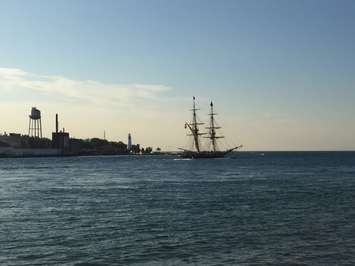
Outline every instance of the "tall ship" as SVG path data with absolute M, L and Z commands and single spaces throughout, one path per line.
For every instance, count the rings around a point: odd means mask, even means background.
M 203 158 L 222 158 L 233 151 L 238 149 L 242 147 L 242 145 L 237 146 L 233 148 L 225 150 L 219 150 L 217 140 L 225 137 L 217 135 L 217 130 L 221 128 L 221 127 L 217 125 L 215 118 L 216 114 L 214 111 L 214 106 L 212 100 L 210 104 L 210 109 L 209 118 L 210 116 L 209 126 L 205 128 L 209 131 L 207 132 L 200 132 L 199 126 L 205 125 L 197 119 L 197 113 L 198 109 L 196 107 L 195 97 L 193 97 L 192 120 L 191 122 L 186 122 L 184 127 L 190 131 L 188 135 L 192 137 L 193 143 L 191 150 L 179 148 L 182 152 L 179 157 L 186 158 L 192 158 L 196 159 Z M 204 150 L 201 143 L 202 143 L 201 138 L 205 138 L 208 139 L 208 149 Z

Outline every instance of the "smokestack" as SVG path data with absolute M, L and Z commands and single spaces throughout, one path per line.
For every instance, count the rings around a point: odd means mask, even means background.
M 56 114 L 56 133 L 58 133 L 59 124 L 58 119 L 58 114 Z

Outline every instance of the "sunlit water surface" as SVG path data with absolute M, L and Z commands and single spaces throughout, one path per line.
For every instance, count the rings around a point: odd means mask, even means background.
M 227 159 L 179 160 L 171 156 L 135 156 L 50 158 L 0 159 L 0 265 L 7 265 L 227 265 L 355 265 L 355 153 L 242 153 Z

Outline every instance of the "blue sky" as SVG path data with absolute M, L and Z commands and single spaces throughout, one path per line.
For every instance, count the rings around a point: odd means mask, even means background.
M 140 121 L 140 112 L 155 114 L 167 113 L 183 126 L 184 115 L 188 119 L 189 100 L 193 94 L 200 98 L 203 105 L 211 98 L 215 101 L 227 124 L 227 133 L 238 138 L 234 141 L 245 143 L 252 149 L 355 149 L 355 128 L 354 124 L 355 78 L 355 2 L 346 0 L 274 1 L 111 1 L 2 1 L 0 3 L 0 67 L 22 70 L 32 74 L 48 77 L 57 76 L 70 80 L 81 81 L 90 80 L 103 84 L 139 84 L 168 87 L 152 98 L 141 99 L 135 115 L 125 121 L 122 131 L 106 126 L 114 138 L 125 138 L 125 131 L 135 130 L 130 120 Z M 70 93 L 63 96 L 48 91 L 39 93 L 30 89 L 25 92 L 23 88 L 5 92 L 2 101 L 9 107 L 20 103 L 27 108 L 33 104 L 42 105 L 49 109 L 60 108 L 60 100 L 51 105 L 51 98 L 70 97 Z M 165 139 L 167 149 L 184 143 L 178 136 L 184 134 L 183 130 L 172 127 L 173 131 L 167 131 L 167 135 L 172 135 L 173 140 Z M 143 127 L 136 130 L 140 140 L 151 145 L 159 145 L 159 139 L 138 132 L 148 129 Z M 90 133 L 75 127 L 75 116 L 67 114 L 67 122 L 79 137 Z M 0 128 L 16 129 L 19 125 L 3 119 Z M 109 124 L 127 114 L 122 113 L 106 118 Z M 97 108 L 108 113 L 117 107 L 111 106 L 104 110 L 96 104 L 84 108 Z M 156 127 L 164 127 L 158 122 L 167 118 L 157 117 Z M 282 130 L 288 127 L 296 130 L 298 134 Z M 290 127 L 286 120 L 295 121 Z M 159 133 L 148 130 L 153 136 Z

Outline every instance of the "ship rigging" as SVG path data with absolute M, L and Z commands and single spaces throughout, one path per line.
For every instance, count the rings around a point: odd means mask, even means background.
M 242 147 L 242 145 L 237 146 L 231 149 L 223 150 L 219 150 L 217 142 L 217 138 L 218 139 L 224 138 L 224 136 L 218 136 L 216 130 L 222 128 L 216 124 L 215 115 L 218 115 L 214 111 L 213 101 L 210 104 L 210 119 L 209 126 L 205 128 L 208 129 L 208 133 L 200 132 L 199 126 L 203 125 L 204 123 L 199 122 L 197 118 L 197 110 L 195 101 L 195 97 L 193 97 L 192 119 L 192 123 L 185 123 L 185 128 L 188 128 L 190 132 L 188 135 L 193 137 L 193 145 L 195 150 L 180 149 L 182 150 L 181 157 L 186 158 L 221 158 L 229 153 Z M 205 138 L 209 139 L 210 145 L 210 150 L 201 150 L 201 143 L 200 138 L 202 135 Z

